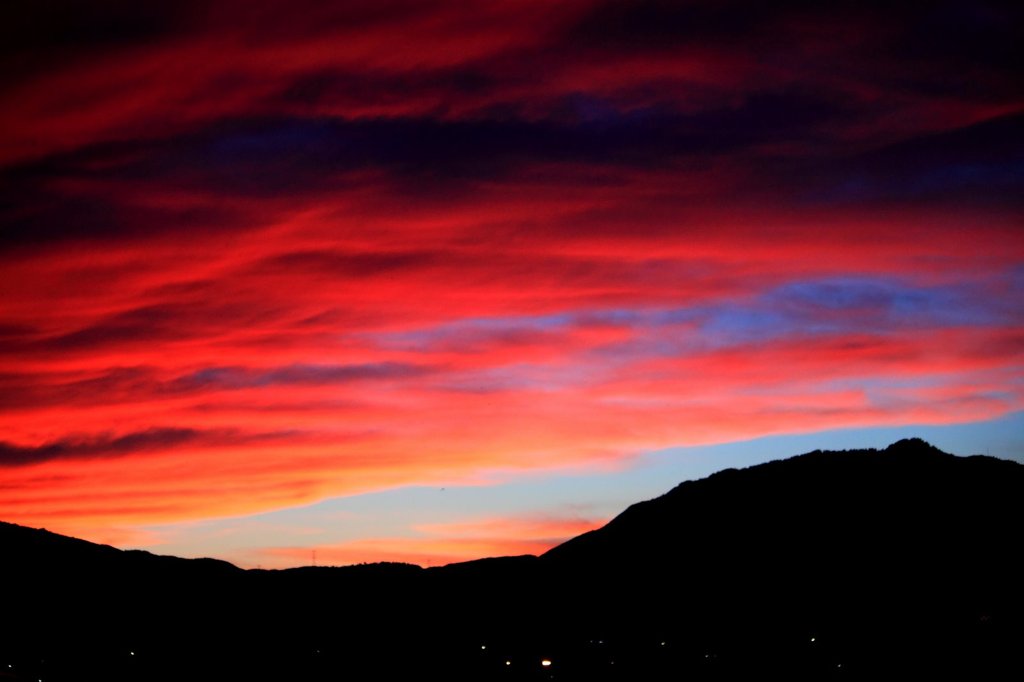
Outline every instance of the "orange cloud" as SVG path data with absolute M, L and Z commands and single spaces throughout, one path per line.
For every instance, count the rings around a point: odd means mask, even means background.
M 346 565 L 387 561 L 411 563 L 423 566 L 437 566 L 484 557 L 538 555 L 574 536 L 601 526 L 606 520 L 571 518 L 527 517 L 523 518 L 491 518 L 462 522 L 420 525 L 415 528 L 417 535 L 407 537 L 369 538 L 336 545 L 315 547 L 317 562 L 322 565 Z M 313 548 L 307 547 L 266 549 L 263 556 L 268 567 L 272 565 L 282 567 L 311 563 Z
M 649 3 L 391 0 L 369 4 L 224 2 L 208 12 L 187 1 L 154 9 L 131 3 L 65 6 L 56 25 L 30 2 L 12 12 L 0 63 L 5 82 L 0 127 L 0 518 L 100 539 L 147 524 L 248 514 L 404 485 L 475 480 L 495 473 L 625 465 L 644 450 L 832 428 L 992 418 L 1022 408 L 1021 231 L 1016 148 L 1022 112 L 1016 71 L 971 57 L 970 31 L 949 30 L 946 44 L 916 81 L 903 48 L 922 43 L 920 17 L 896 12 L 888 31 L 869 31 L 875 15 L 775 6 L 739 18 L 726 6 Z M 488 542 L 530 549 L 551 535 L 474 533 L 378 544 L 380 552 L 465 557 Z M 993 28 L 992 45 L 1017 43 Z

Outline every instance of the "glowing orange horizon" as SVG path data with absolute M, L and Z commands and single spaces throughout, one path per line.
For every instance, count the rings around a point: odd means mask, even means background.
M 651 450 L 844 428 L 978 422 L 1024 410 L 1024 269 L 1019 160 L 1013 156 L 1024 114 L 1015 70 L 969 55 L 973 43 L 918 56 L 924 22 L 897 12 L 875 31 L 883 13 L 774 6 L 737 22 L 734 10 L 696 2 L 684 18 L 671 3 L 517 0 L 476 3 L 410 0 L 373 8 L 355 3 L 229 1 L 203 12 L 188 3 L 153 9 L 97 4 L 81 23 L 73 6 L 58 28 L 29 4 L 14 11 L 26 32 L 0 59 L 4 95 L 0 122 L 0 519 L 119 544 L 160 545 L 158 526 L 229 520 L 251 531 L 258 515 L 366 493 L 582 471 L 625 470 Z M 505 509 L 465 509 L 463 534 L 436 527 L 369 528 L 323 547 L 324 560 L 464 560 L 482 553 L 536 553 L 585 526 L 526 530 L 530 518 L 563 518 L 541 499 L 513 534 Z M 282 565 L 309 550 L 267 540 L 266 555 Z

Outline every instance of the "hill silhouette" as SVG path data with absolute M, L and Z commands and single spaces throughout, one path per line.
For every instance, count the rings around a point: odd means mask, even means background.
M 602 528 L 573 539 L 539 557 L 502 557 L 427 569 L 405 564 L 374 564 L 340 568 L 310 567 L 280 571 L 243 570 L 211 559 L 189 560 L 121 550 L 9 524 L 0 524 L 0 581 L 4 588 L 0 634 L 0 678 L 53 680 L 326 679 L 429 675 L 449 679 L 567 680 L 744 679 L 767 672 L 793 679 L 874 679 L 882 676 L 943 674 L 981 679 L 1020 679 L 1024 628 L 1024 589 L 1018 552 L 1024 465 L 989 457 L 953 457 L 919 440 L 906 440 L 882 450 L 817 452 L 683 483 L 659 498 L 633 505 Z

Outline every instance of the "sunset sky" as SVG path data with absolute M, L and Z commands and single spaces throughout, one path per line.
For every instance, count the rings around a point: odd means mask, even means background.
M 1024 461 L 1024 100 L 1020 2 L 732 2 L 545 0 L 319 2 L 43 0 L 5 3 L 0 11 L 0 520 L 157 553 L 221 557 L 248 568 L 332 564 L 393 559 L 428 565 L 501 554 L 538 553 L 690 478 L 821 448 L 882 447 L 903 436 L 921 436 L 956 454 L 986 453 Z

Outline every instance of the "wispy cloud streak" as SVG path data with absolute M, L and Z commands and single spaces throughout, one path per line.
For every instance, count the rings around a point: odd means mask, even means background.
M 182 2 L 168 8 L 111 0 L 83 7 L 70 1 L 5 8 L 0 36 L 0 518 L 95 537 L 129 536 L 137 526 L 251 514 L 381 489 L 574 467 L 622 467 L 643 450 L 831 428 L 981 420 L 1024 409 L 1024 231 L 1022 225 L 1024 122 L 1014 3 L 772 5 L 617 0 L 333 3 Z M 369 541 L 387 556 L 425 556 L 438 538 L 391 539 Z M 457 558 L 497 547 L 493 528 L 477 537 L 439 535 Z M 537 533 L 515 539 L 528 552 L 554 537 Z

